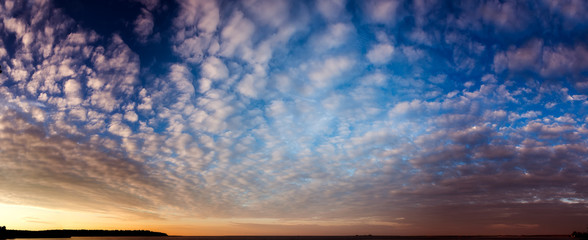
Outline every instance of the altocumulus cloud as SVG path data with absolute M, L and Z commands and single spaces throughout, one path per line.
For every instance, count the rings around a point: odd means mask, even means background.
M 8 0 L 0 4 L 0 62 L 4 71 L 0 77 L 0 202 L 103 212 L 173 221 L 165 218 L 241 218 L 280 219 L 286 226 L 315 224 L 332 225 L 359 224 L 382 227 L 381 233 L 496 233 L 549 233 L 568 230 L 588 215 L 588 129 L 587 125 L 588 57 L 586 14 L 588 6 L 584 1 L 253 1 L 147 1 L 124 3 L 136 8 L 123 18 L 118 30 L 91 24 L 80 16 L 68 16 L 68 6 L 61 2 Z M 463 230 L 463 223 L 475 230 Z M 433 224 L 440 228 L 421 229 Z

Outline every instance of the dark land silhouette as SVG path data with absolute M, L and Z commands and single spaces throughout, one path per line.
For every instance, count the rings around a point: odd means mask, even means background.
M 17 230 L 10 230 L 5 227 L 0 227 L 0 239 L 28 238 L 61 238 L 80 237 L 115 236 L 168 236 L 167 234 L 159 232 L 155 232 L 146 230 L 45 230 L 39 231 Z
M 578 232 L 574 231 L 571 235 L 572 238 L 581 239 L 588 239 L 588 232 Z

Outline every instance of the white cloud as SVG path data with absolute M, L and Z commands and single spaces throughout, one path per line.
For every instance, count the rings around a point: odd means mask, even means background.
M 500 29 L 515 30 L 521 30 L 527 27 L 528 22 L 529 18 L 529 13 L 526 8 L 521 8 L 517 6 L 516 2 L 496 2 L 490 1 L 480 5 L 478 13 L 484 21 L 492 23 Z
M 536 67 L 538 63 L 537 61 L 541 59 L 542 50 L 543 46 L 543 41 L 539 40 L 532 40 L 524 46 L 520 48 L 512 48 L 507 51 L 497 53 L 494 58 L 494 68 L 496 72 L 501 72 L 508 68 L 508 69 L 519 70 Z
M 72 120 L 86 121 L 87 119 L 87 113 L 85 109 L 80 107 L 78 107 L 71 109 L 70 107 L 69 113 L 68 113 L 71 118 L 72 116 Z
M 31 113 L 34 119 L 39 122 L 44 122 L 45 120 L 45 111 L 42 110 L 42 109 L 35 107 L 33 107 Z
M 120 103 L 120 101 L 115 98 L 112 94 L 113 93 L 102 91 L 97 91 L 93 92 L 89 99 L 91 104 L 94 106 L 99 108 L 107 112 L 111 112 L 115 109 L 117 109 Z
M 190 63 L 200 63 L 207 54 L 215 54 L 219 49 L 216 33 L 220 19 L 220 14 L 216 1 L 202 1 L 178 1 L 181 7 L 179 14 L 174 20 L 174 25 L 177 29 L 175 39 L 176 43 L 173 47 L 174 51 Z
M 288 110 L 285 105 L 284 101 L 279 100 L 275 100 L 271 102 L 271 103 L 267 108 L 266 106 L 266 111 L 268 111 L 268 115 L 271 116 L 276 117 L 282 114 L 287 112 Z
M 115 34 L 112 37 L 110 45 L 105 49 L 98 47 L 93 54 L 92 59 L 96 71 L 99 77 L 109 79 L 106 90 L 127 93 L 127 94 L 131 93 L 137 80 L 137 76 L 139 72 L 139 56 L 130 49 L 124 42 L 121 37 Z
M 540 70 L 540 73 L 545 76 L 554 76 L 572 73 L 574 73 L 588 69 L 588 50 L 585 46 L 579 45 L 572 47 L 563 46 L 562 44 L 558 46 L 544 48 L 542 59 L 543 65 Z
M 171 84 L 168 86 L 171 88 L 165 90 L 164 94 L 173 94 L 174 96 L 172 103 L 172 105 L 167 107 L 173 108 L 178 111 L 184 110 L 185 111 L 190 111 L 192 103 L 193 98 L 195 93 L 195 89 L 193 84 L 194 78 L 189 69 L 186 65 L 175 64 L 170 67 L 169 79 Z
M 76 74 L 69 64 L 71 63 L 69 61 L 65 61 L 59 66 L 57 74 L 57 78 L 75 77 Z
M 414 62 L 424 57 L 425 56 L 425 52 L 422 50 L 421 49 L 410 46 L 402 46 L 401 48 L 402 52 L 407 58 L 409 62 Z
M 145 89 L 141 89 L 141 90 L 139 93 L 139 94 L 141 101 L 137 107 L 138 110 L 148 110 L 146 111 L 152 110 L 152 99 L 149 95 L 148 97 L 147 90 Z
M 67 97 L 68 105 L 71 106 L 79 105 L 82 101 L 81 94 L 81 86 L 79 82 L 73 79 L 69 79 L 64 85 L 64 91 Z
M 199 86 L 199 88 L 198 88 L 200 93 L 203 93 L 211 89 L 212 85 L 212 81 L 209 79 L 205 78 L 201 78 L 198 82 Z
M 339 47 L 347 42 L 351 35 L 355 33 L 355 29 L 352 25 L 344 23 L 335 23 L 337 24 L 332 24 L 328 26 L 325 32 L 316 37 L 314 41 L 315 47 L 318 51 L 323 51 Z
M 118 121 L 114 121 L 109 124 L 108 131 L 113 134 L 122 137 L 129 137 L 132 133 L 132 129 L 131 131 L 130 127 L 123 123 Z
M 292 2 L 284 0 L 247 0 L 242 2 L 247 10 L 251 12 L 251 16 L 260 23 L 274 27 L 280 27 L 288 20 Z
M 201 8 L 204 15 L 199 19 L 198 24 L 198 29 L 206 33 L 210 33 L 215 32 L 220 20 L 219 19 L 219 10 L 215 3 L 216 2 L 208 1 L 200 1 L 201 3 Z
M 389 113 L 391 117 L 393 117 L 397 115 L 405 114 L 418 109 L 422 106 L 420 101 L 418 100 L 412 100 L 414 101 L 406 102 L 401 102 L 397 104 L 391 109 Z
M 139 41 L 146 42 L 148 37 L 153 33 L 154 24 L 153 15 L 146 9 L 141 9 L 141 13 L 137 18 L 134 23 L 135 26 L 134 29 L 135 34 L 137 34 Z
M 181 28 L 190 28 L 196 25 L 198 30 L 207 33 L 211 33 L 215 31 L 220 20 L 219 10 L 217 6 L 215 1 L 200 1 L 202 0 L 196 1 L 183 0 L 179 2 L 180 6 L 180 12 L 178 16 L 174 21 L 174 26 Z M 188 36 L 195 35 L 191 30 L 187 29 L 181 31 L 188 31 L 188 33 L 182 33 Z M 178 40 L 183 40 L 183 36 L 182 38 Z
M 7 30 L 17 35 L 17 38 L 22 38 L 25 34 L 27 30 L 27 25 L 21 19 L 13 18 L 4 18 L 3 20 L 4 26 Z
M 568 95 L 567 98 L 567 100 L 572 101 L 585 101 L 588 97 L 587 95 L 583 95 L 577 94 L 579 95 L 570 95 L 572 96 Z
M 395 48 L 393 46 L 383 43 L 385 44 L 380 44 L 374 45 L 366 55 L 367 59 L 372 63 L 377 64 L 384 64 L 390 61 L 394 52 Z
M 362 84 L 365 85 L 369 85 L 378 86 L 383 87 L 381 86 L 386 86 L 389 76 L 386 75 L 380 72 L 377 72 L 366 76 L 362 78 Z
M 159 7 L 159 0 L 135 0 L 143 4 L 147 10 L 151 11 L 154 10 L 158 5 Z
M 484 75 L 481 79 L 482 82 L 489 83 L 497 83 L 496 77 L 492 74 L 488 74 Z
M 501 110 L 496 110 L 492 111 L 488 110 L 485 112 L 484 117 L 493 120 L 499 120 L 503 119 L 507 116 L 508 112 L 505 111 L 500 109 Z
M 228 23 L 223 29 L 221 33 L 220 56 L 231 57 L 235 56 L 235 52 L 238 48 L 242 48 L 250 44 L 246 43 L 251 40 L 250 39 L 255 30 L 255 25 L 248 19 L 244 15 L 241 11 L 235 11 L 230 19 Z
M 317 66 L 315 70 L 309 73 L 309 78 L 313 83 L 316 86 L 320 88 L 325 87 L 331 85 L 335 81 L 334 78 L 341 76 L 344 72 L 349 71 L 352 66 L 354 65 L 354 61 L 349 58 L 345 57 L 333 57 L 324 61 L 321 65 Z
M 275 86 L 280 92 L 285 93 L 286 93 L 293 90 L 291 89 L 294 87 L 291 79 L 286 75 L 282 74 L 277 74 L 279 75 L 274 75 L 272 80 L 269 82 L 274 82 Z
M 582 45 L 570 46 L 559 45 L 553 46 L 545 46 L 542 40 L 536 39 L 532 39 L 520 48 L 512 47 L 508 51 L 498 52 L 494 57 L 494 70 L 499 73 L 508 70 L 520 71 L 523 70 L 534 70 L 544 76 L 548 77 L 559 76 L 572 73 L 576 73 L 588 69 L 588 49 Z
M 241 80 L 237 86 L 237 90 L 242 94 L 249 97 L 253 98 L 257 98 L 261 92 L 265 89 L 266 83 L 266 79 L 265 81 L 264 77 L 248 74 Z
M 8 53 L 6 49 L 0 44 L 0 59 L 4 58 L 8 56 Z
M 138 121 L 138 114 L 137 116 L 136 112 L 132 111 L 127 111 L 126 113 L 125 111 L 124 117 L 127 121 L 134 122 Z
M 569 114 L 564 114 L 566 115 L 560 116 L 558 117 L 554 119 L 554 120 L 558 122 L 572 124 L 576 124 L 577 122 L 574 118 L 574 116 Z
M 415 29 L 415 30 L 411 32 L 409 36 L 411 40 L 412 40 L 417 43 L 429 46 L 431 46 L 433 42 L 432 36 L 427 32 L 426 32 L 421 29 Z
M 6 69 L 8 73 L 11 77 L 14 80 L 18 82 L 24 82 L 28 80 L 29 76 L 29 71 L 27 70 L 22 62 L 15 59 L 11 59 L 13 60 L 11 62 L 13 67 L 6 67 Z
M 97 90 L 101 89 L 104 85 L 104 84 L 103 80 L 99 78 L 89 77 L 87 82 L 87 86 L 95 90 Z
M 191 96 L 194 95 L 195 91 L 194 87 L 192 83 L 193 76 L 190 71 L 188 67 L 183 65 L 175 64 L 170 67 L 170 80 L 174 83 L 175 91 L 184 94 Z M 181 99 L 184 100 L 189 100 L 187 99 Z
M 201 66 L 201 75 L 206 78 L 213 80 L 219 80 L 228 78 L 229 75 L 229 71 L 225 64 L 219 59 L 215 57 L 208 57 Z
M 174 46 L 174 51 L 182 57 L 187 61 L 191 63 L 200 63 L 206 55 L 207 48 L 208 49 L 210 44 L 211 38 L 207 36 L 194 36 L 184 40 L 179 46 Z
M 429 77 L 428 81 L 434 83 L 438 84 L 441 84 L 445 82 L 447 78 L 447 75 L 445 74 L 440 74 L 433 76 Z
M 347 0 L 325 0 L 323 1 L 318 1 L 316 2 L 318 10 L 325 19 L 332 21 L 340 18 L 346 14 L 345 9 L 347 2 Z
M 397 10 L 400 5 L 400 1 L 392 0 L 368 0 L 362 2 L 363 7 L 365 16 L 367 16 L 368 20 L 377 23 L 383 23 L 387 24 L 390 23 L 394 23 L 396 19 Z
M 88 43 L 87 39 L 86 38 L 86 34 L 79 32 L 75 32 L 77 33 L 70 33 L 65 41 L 69 44 L 76 45 L 84 45 Z

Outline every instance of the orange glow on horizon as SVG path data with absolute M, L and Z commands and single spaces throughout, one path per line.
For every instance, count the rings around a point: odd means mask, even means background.
M 356 222 L 338 221 L 283 221 L 275 219 L 240 219 L 232 218 L 224 219 L 220 218 L 188 219 L 176 219 L 172 222 L 165 219 L 126 219 L 118 216 L 94 212 L 84 212 L 61 209 L 53 209 L 31 206 L 7 204 L 0 204 L 0 222 L 9 229 L 32 230 L 67 229 L 141 230 L 147 230 L 167 233 L 168 235 L 189 236 L 213 236 L 236 235 L 343 235 L 370 234 L 389 235 L 393 233 L 390 226 L 380 225 L 361 225 Z
M 0 224 L 10 229 L 33 230 L 68 229 L 138 230 L 147 230 L 166 233 L 171 236 L 223 236 L 238 235 L 263 236 L 292 235 L 297 236 L 346 235 L 465 235 L 497 235 L 520 234 L 563 234 L 568 233 L 545 233 L 540 231 L 538 224 L 521 224 L 493 223 L 481 228 L 471 228 L 469 232 L 459 229 L 438 225 L 434 227 L 416 226 L 404 222 L 405 218 L 398 218 L 398 223 L 376 221 L 375 219 L 333 220 L 285 220 L 266 218 L 168 218 L 131 218 L 119 216 L 113 213 L 85 212 L 62 209 L 53 209 L 31 206 L 7 204 L 0 204 Z

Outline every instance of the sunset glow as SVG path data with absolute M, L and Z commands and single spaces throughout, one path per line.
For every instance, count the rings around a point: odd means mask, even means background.
M 150 0 L 101 1 L 40 0 L 20 1 L 0 0 L 0 225 L 13 229 L 146 229 L 176 235 L 400 235 L 567 234 L 587 227 L 588 214 L 588 0 L 527 1 L 343 0 L 245 0 L 241 1 L 187 0 L 170 1 Z

